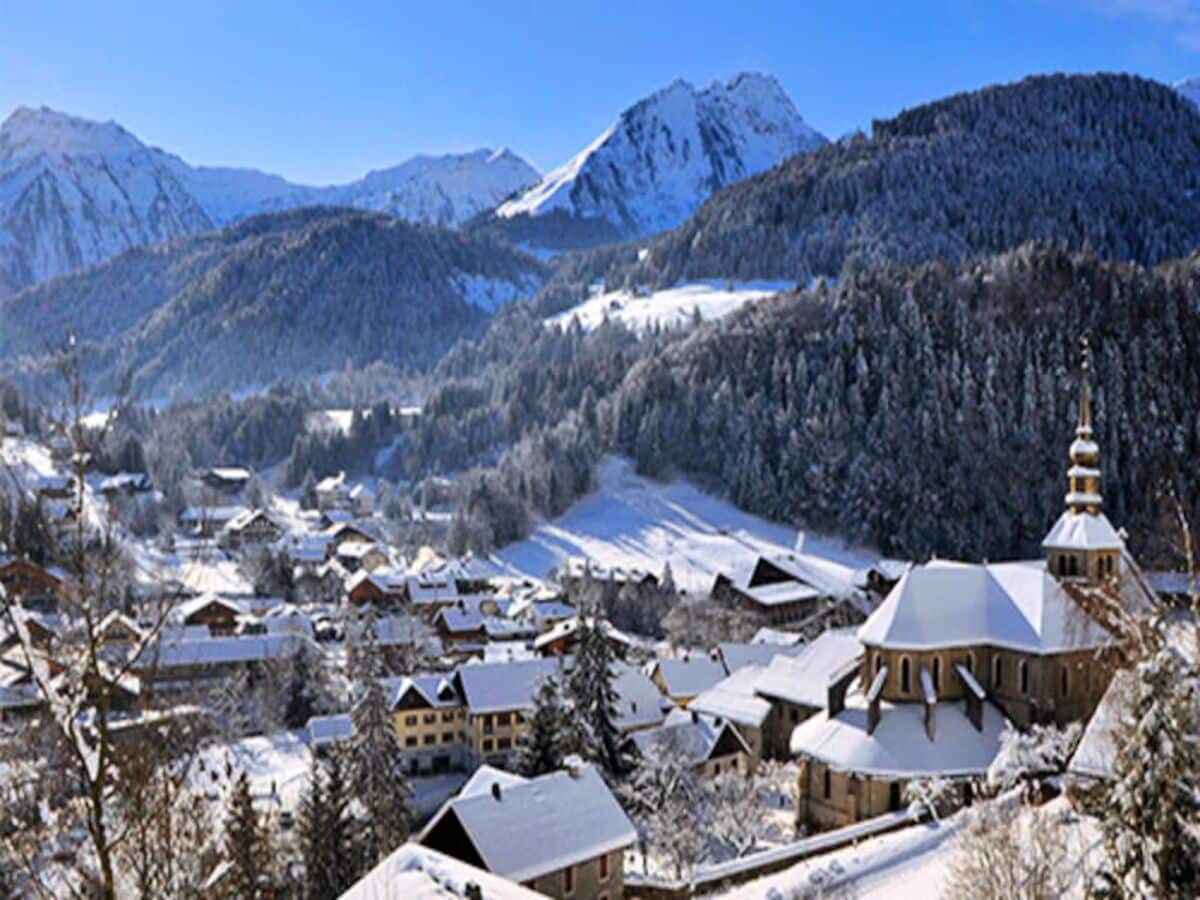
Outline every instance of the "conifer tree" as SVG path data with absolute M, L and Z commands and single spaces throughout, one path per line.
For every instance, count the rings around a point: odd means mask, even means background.
M 534 699 L 534 706 L 527 731 L 518 739 L 517 767 L 521 774 L 529 778 L 561 769 L 564 756 L 578 750 L 574 746 L 569 749 L 564 744 L 574 734 L 567 720 L 558 685 L 552 676 L 539 680 Z
M 382 682 L 385 670 L 377 639 L 376 622 L 372 606 L 368 605 L 362 624 L 362 636 L 354 658 L 355 700 L 351 713 L 355 733 L 349 749 L 349 775 L 353 795 L 364 809 L 360 835 L 362 853 L 366 867 L 371 867 L 407 838 L 411 827 L 411 813 L 409 807 L 412 791 L 406 775 L 404 754 L 395 734 L 395 724 L 389 704 L 390 699 Z
M 305 872 L 302 894 L 308 900 L 325 900 L 339 896 L 356 880 L 363 870 L 355 839 L 355 824 L 350 811 L 350 795 L 343 752 L 335 747 L 324 770 L 314 753 L 311 764 L 308 789 L 302 798 L 298 826 L 300 846 Z
M 305 474 L 300 488 L 298 500 L 301 509 L 311 510 L 318 508 L 318 499 L 316 489 L 316 479 L 313 471 L 310 467 Z
M 578 623 L 575 665 L 569 681 L 570 693 L 576 713 L 587 730 L 591 752 L 589 756 L 598 762 L 610 776 L 620 777 L 627 767 L 620 751 L 620 732 L 616 724 L 618 696 L 614 686 L 615 673 L 612 649 L 601 629 L 599 619 L 581 612 Z
M 224 896 L 249 899 L 272 895 L 269 875 L 273 861 L 266 831 L 262 825 L 254 808 L 247 775 L 243 770 L 236 781 L 229 797 L 225 826 L 224 851 L 229 868 L 222 885 Z

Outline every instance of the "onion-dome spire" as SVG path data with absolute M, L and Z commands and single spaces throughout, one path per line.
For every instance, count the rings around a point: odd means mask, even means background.
M 1093 438 L 1089 377 L 1090 371 L 1090 349 L 1085 336 L 1081 341 L 1081 388 L 1078 423 L 1075 438 L 1070 447 L 1069 455 L 1072 464 L 1068 472 L 1069 490 L 1065 498 L 1068 509 L 1075 513 L 1086 512 L 1094 515 L 1099 512 L 1102 500 L 1099 490 L 1100 471 L 1099 466 L 1099 449 Z

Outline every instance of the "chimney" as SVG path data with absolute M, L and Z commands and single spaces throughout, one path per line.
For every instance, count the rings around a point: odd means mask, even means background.
M 468 882 L 464 888 L 464 892 L 465 900 L 483 900 L 483 895 L 481 887 L 476 882 Z
M 493 797 L 496 801 L 500 801 L 502 796 L 502 790 L 499 782 L 493 782 L 491 785 L 491 792 Z
M 563 759 L 563 767 L 572 778 L 579 778 L 583 765 L 583 760 L 578 754 L 571 754 Z

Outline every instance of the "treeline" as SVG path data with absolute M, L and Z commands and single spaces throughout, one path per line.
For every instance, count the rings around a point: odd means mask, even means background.
M 530 433 L 492 470 L 463 481 L 459 517 L 478 535 L 506 541 L 520 531 L 521 515 L 493 498 L 512 495 L 540 512 L 532 486 L 548 484 L 546 468 L 612 449 L 632 455 L 642 472 L 658 475 L 687 474 L 751 512 L 864 541 L 889 554 L 917 558 L 939 555 L 992 559 L 1039 553 L 1040 540 L 1061 508 L 1078 394 L 1079 336 L 1087 334 L 1094 350 L 1094 411 L 1103 460 L 1105 508 L 1117 524 L 1128 526 L 1136 549 L 1152 556 L 1159 550 L 1138 542 L 1156 532 L 1164 489 L 1172 488 L 1192 513 L 1200 507 L 1200 484 L 1190 463 L 1200 444 L 1200 256 L 1148 269 L 1036 242 L 999 256 L 953 266 L 939 263 L 858 273 L 831 287 L 767 301 L 645 352 L 613 391 L 598 396 L 590 414 L 569 416 L 559 427 Z M 558 378 L 555 362 L 547 360 L 543 379 Z M 533 470 L 544 453 L 553 461 Z
M 1001 252 L 1033 239 L 1051 239 L 1113 259 L 1129 259 L 1148 264 L 1185 255 L 1200 244 L 1200 113 L 1165 85 L 1128 75 L 1087 76 L 1042 76 L 946 98 L 874 123 L 872 137 L 860 135 L 793 157 L 774 169 L 721 190 L 684 224 L 656 239 L 591 252 L 565 262 L 538 299 L 545 310 L 563 309 L 564 297 L 579 299 L 596 280 L 615 287 L 670 285 L 683 278 L 784 278 L 806 282 L 814 276 L 840 277 L 871 267 L 980 256 Z

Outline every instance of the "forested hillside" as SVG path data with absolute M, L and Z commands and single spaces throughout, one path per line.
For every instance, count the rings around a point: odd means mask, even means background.
M 872 266 L 942 259 L 950 261 L 1002 251 L 1032 239 L 1059 239 L 1078 249 L 1088 246 L 1100 257 L 1151 263 L 1184 255 L 1200 246 L 1200 112 L 1165 85 L 1127 75 L 1064 76 L 1056 74 L 952 96 L 874 123 L 872 136 L 850 138 L 792 158 L 773 169 L 722 190 L 678 228 L 649 242 L 584 255 L 564 267 L 548 292 L 552 296 L 607 278 L 610 286 L 665 285 L 692 278 L 793 278 L 803 282 L 817 275 L 837 277 Z
M 280 379 L 309 376 L 381 360 L 411 371 L 430 368 L 459 337 L 478 334 L 493 306 L 536 289 L 546 270 L 534 259 L 490 240 L 407 223 L 378 214 L 328 209 L 309 209 L 257 217 L 224 230 L 148 249 L 136 249 L 88 270 L 14 295 L 0 304 L 0 320 L 13 323 L 0 340 L 10 374 L 40 366 L 39 360 L 13 361 L 17 355 L 42 353 L 47 339 L 61 339 L 69 330 L 95 345 L 87 358 L 110 382 L 116 372 L 131 371 L 139 395 L 181 396 L 265 385 Z
M 644 472 L 684 472 L 728 495 L 745 510 L 867 541 L 888 553 L 917 558 L 935 555 L 999 558 L 1039 552 L 1039 541 L 1061 508 L 1078 392 L 1079 335 L 1089 334 L 1095 353 L 1095 411 L 1103 464 L 1105 505 L 1115 523 L 1128 526 L 1139 551 L 1156 552 L 1145 543 L 1161 510 L 1161 489 L 1172 483 L 1193 512 L 1200 497 L 1200 480 L 1185 462 L 1200 450 L 1200 256 L 1145 269 L 1039 244 L 957 266 L 935 263 L 857 273 L 835 287 L 762 302 L 664 347 L 642 344 L 642 357 L 616 389 L 549 430 L 531 433 L 494 472 L 467 480 L 461 500 L 459 537 L 466 545 L 519 532 L 520 524 L 503 516 L 543 510 L 553 476 L 530 461 L 581 458 L 610 449 L 632 454 Z

